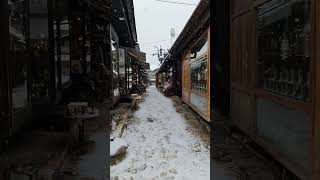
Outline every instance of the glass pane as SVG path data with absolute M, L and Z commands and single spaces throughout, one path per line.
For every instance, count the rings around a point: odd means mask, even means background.
M 131 65 L 128 72 L 129 76 L 129 88 L 131 88 L 133 83 L 132 72 Z
M 32 97 L 43 97 L 48 96 L 49 78 L 49 61 L 48 56 L 49 58 L 48 49 L 48 27 L 47 4 L 47 0 L 38 1 L 40 0 L 29 0 L 30 14 L 30 35 L 31 51 L 32 73 Z
M 92 26 L 90 25 L 92 24 L 88 24 L 87 23 L 86 30 L 87 34 L 86 37 L 86 41 L 85 45 L 86 49 L 86 55 L 87 67 L 87 71 L 90 72 L 91 72 L 91 56 L 90 52 L 91 54 L 90 48 L 91 50 L 90 43 L 90 37 L 89 39 L 90 35 L 89 28 L 87 28 L 88 27 Z
M 113 74 L 113 84 L 114 92 L 114 96 L 118 96 L 120 92 L 119 87 L 119 66 L 118 51 L 118 47 L 117 42 L 116 40 L 112 38 L 111 42 L 112 52 L 112 58 Z
M 206 32 L 203 37 L 199 40 L 200 41 L 196 43 L 191 50 L 191 59 L 193 59 L 201 56 L 207 53 L 208 51 L 208 41 L 207 32 Z
M 70 38 L 69 33 L 69 23 L 67 19 L 65 19 L 60 23 L 61 39 L 61 82 L 62 84 L 70 80 L 70 46 L 69 42 Z
M 206 93 L 207 91 L 207 58 L 205 55 L 205 57 L 196 61 L 192 63 L 191 64 L 191 90 L 196 91 L 202 93 Z
M 310 65 L 310 51 L 309 47 L 310 39 L 310 4 L 309 0 L 278 1 L 274 0 L 258 8 L 258 20 L 257 24 L 258 46 L 258 58 L 257 65 L 258 83 L 259 87 L 276 94 L 300 100 L 309 101 L 310 97 L 309 93 L 310 79 L 309 67 Z
M 119 48 L 119 69 L 120 85 L 120 90 L 121 92 L 125 92 L 126 84 L 125 69 L 126 71 L 125 62 L 125 50 L 121 48 Z
M 60 23 L 56 21 L 54 21 L 53 24 L 54 34 L 55 44 L 55 48 L 54 52 L 55 54 L 54 58 L 55 64 L 55 81 L 56 81 L 55 85 L 57 89 L 59 82 L 58 82 L 59 80 L 59 73 L 58 66 L 60 66 L 59 61 L 59 56 L 61 59 L 61 48 L 59 53 L 59 48 L 60 46 L 58 41 L 59 41 L 58 32 L 57 33 L 58 28 L 60 28 L 57 23 Z
M 8 0 L 9 10 L 9 21 L 10 43 L 10 60 L 11 64 L 10 69 L 12 77 L 12 95 L 13 109 L 16 110 L 22 108 L 26 106 L 28 102 L 27 83 L 28 76 L 27 72 L 28 72 L 26 48 L 26 34 L 25 36 L 26 28 L 25 24 L 26 19 L 25 12 L 25 0 Z
M 56 69 L 55 67 L 56 75 L 56 84 L 58 84 L 58 78 L 61 77 L 61 84 L 62 84 L 70 80 L 70 47 L 69 42 L 70 38 L 69 33 L 69 22 L 67 18 L 67 17 L 63 18 L 61 19 L 63 20 L 56 21 L 54 25 L 55 45 L 55 53 Z M 60 75 L 57 68 L 61 68 L 61 73 Z M 57 29 L 58 25 L 57 23 L 59 23 L 59 29 L 58 27 Z M 60 61 L 57 60 L 60 58 Z

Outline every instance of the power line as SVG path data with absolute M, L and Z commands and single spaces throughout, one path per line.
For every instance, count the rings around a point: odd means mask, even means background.
M 185 3 L 172 1 L 161 0 L 154 0 L 156 1 L 163 2 L 176 4 L 189 5 L 198 5 L 196 4 Z
M 140 45 L 152 44 L 161 42 L 170 41 L 168 40 L 160 40 L 158 41 L 149 42 L 145 43 L 144 43 Z

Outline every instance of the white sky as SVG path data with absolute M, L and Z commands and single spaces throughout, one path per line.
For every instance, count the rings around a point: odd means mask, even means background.
M 161 48 L 166 49 L 170 49 L 171 43 L 170 29 L 173 28 L 175 29 L 176 35 L 172 41 L 172 45 L 183 29 L 188 20 L 196 7 L 196 5 L 186 5 L 166 3 L 153 0 L 133 0 L 134 4 L 135 16 L 137 33 L 138 37 L 138 42 L 140 46 L 140 50 L 146 53 L 146 58 L 148 63 L 150 63 L 150 68 L 153 70 L 160 66 L 159 61 L 157 56 L 152 56 L 157 50 L 154 46 L 159 47 L 161 44 Z M 198 4 L 200 0 L 173 0 L 171 1 L 193 4 Z

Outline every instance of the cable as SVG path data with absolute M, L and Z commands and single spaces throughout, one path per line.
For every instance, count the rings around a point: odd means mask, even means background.
M 189 5 L 196 5 L 198 4 L 193 4 L 178 2 L 173 1 L 159 0 L 154 0 L 156 1 L 163 2 L 176 4 Z
M 152 44 L 160 42 L 170 41 L 168 40 L 160 40 L 158 41 L 149 42 L 145 43 L 141 44 L 141 45 Z

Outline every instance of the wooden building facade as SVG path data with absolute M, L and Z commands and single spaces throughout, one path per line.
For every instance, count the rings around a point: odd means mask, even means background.
M 181 95 L 183 102 L 187 104 L 208 122 L 210 122 L 212 111 L 211 100 L 212 86 L 210 86 L 211 77 L 210 66 L 211 68 L 210 45 L 211 44 L 210 37 L 210 6 L 208 0 L 202 0 L 197 7 L 188 21 L 183 30 L 175 42 L 170 50 L 169 55 L 165 58 L 163 63 L 157 72 L 157 82 L 162 81 L 161 83 L 167 83 L 163 81 L 167 81 L 173 86 L 172 91 L 175 91 L 174 94 Z
M 119 82 L 119 46 L 125 46 L 131 48 L 138 46 L 136 35 L 133 5 L 132 0 L 124 1 L 112 0 L 108 1 L 99 0 L 5 0 L 0 3 L 0 24 L 0 35 L 2 40 L 0 51 L 0 139 L 1 143 L 13 136 L 23 128 L 32 129 L 47 123 L 46 119 L 55 114 L 64 114 L 66 105 L 70 102 L 88 102 L 97 106 L 102 106 L 107 112 L 120 97 Z M 117 13 L 111 12 L 111 8 L 118 9 Z M 118 20 L 121 16 L 125 20 Z M 106 117 L 106 121 L 111 120 Z
M 230 6 L 230 87 L 230 115 L 233 123 L 287 168 L 302 179 L 319 179 L 320 151 L 319 146 L 320 142 L 319 129 L 319 80 L 319 23 L 319 2 L 315 0 L 286 0 L 282 1 L 272 0 L 232 0 Z

